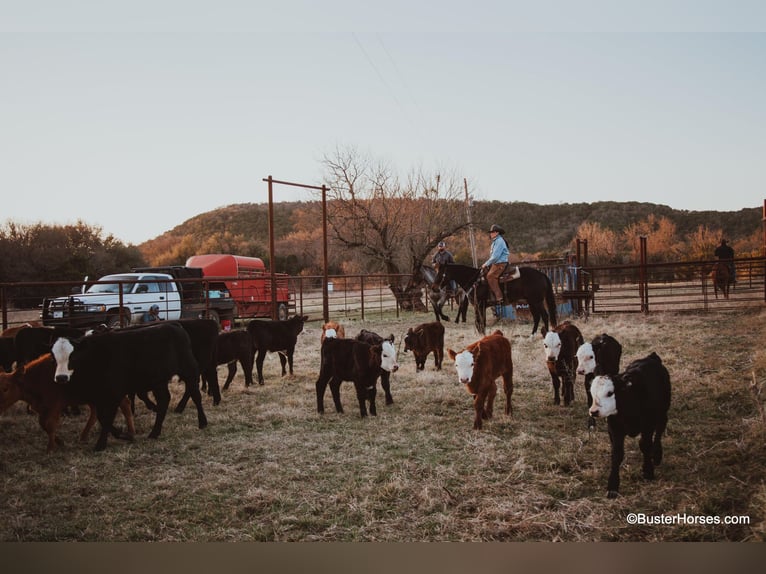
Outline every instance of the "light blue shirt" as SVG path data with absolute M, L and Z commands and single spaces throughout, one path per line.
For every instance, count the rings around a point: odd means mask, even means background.
M 492 241 L 490 252 L 488 260 L 484 264 L 484 266 L 489 266 L 498 263 L 507 263 L 509 256 L 509 250 L 503 237 L 499 233 Z

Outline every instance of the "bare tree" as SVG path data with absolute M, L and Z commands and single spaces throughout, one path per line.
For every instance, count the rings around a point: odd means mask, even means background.
M 456 177 L 426 174 L 422 169 L 412 171 L 402 182 L 390 165 L 363 155 L 354 147 L 342 149 L 338 147 L 332 155 L 325 156 L 322 161 L 326 172 L 325 179 L 329 186 L 327 210 L 328 224 L 334 239 L 338 244 L 357 253 L 364 261 L 363 270 L 367 272 L 382 272 L 391 275 L 390 287 L 404 309 L 422 309 L 420 266 L 439 242 L 468 225 L 459 200 L 461 187 Z M 410 275 L 407 281 L 402 282 L 396 277 L 406 273 Z

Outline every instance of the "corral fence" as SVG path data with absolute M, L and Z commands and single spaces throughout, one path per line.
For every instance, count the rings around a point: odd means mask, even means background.
M 736 281 L 727 300 L 719 293 L 716 299 L 710 274 L 715 261 L 672 262 L 601 266 L 579 266 L 574 258 L 522 262 L 522 264 L 537 267 L 552 279 L 560 317 L 607 313 L 645 313 L 667 311 L 720 311 L 750 307 L 762 307 L 766 302 L 766 257 L 735 259 Z M 373 320 L 377 318 L 397 317 L 413 313 L 401 309 L 390 287 L 392 283 L 402 286 L 409 280 L 410 275 L 368 274 L 364 275 L 330 275 L 327 287 L 329 316 L 333 319 Z M 34 282 L 0 283 L 0 309 L 3 329 L 34 320 L 39 320 L 43 298 L 69 293 L 83 282 Z M 292 276 L 289 280 L 292 307 L 297 314 L 309 316 L 310 320 L 321 320 L 323 316 L 323 276 Z M 422 299 L 428 309 L 427 316 L 433 317 L 424 288 Z M 522 301 L 515 310 L 523 315 L 525 306 Z M 420 320 L 427 315 L 422 312 L 417 314 Z M 452 302 L 452 309 L 457 312 L 456 304 Z

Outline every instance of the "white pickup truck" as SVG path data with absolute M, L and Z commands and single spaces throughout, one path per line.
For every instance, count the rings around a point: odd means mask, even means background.
M 105 324 L 114 327 L 138 323 L 152 305 L 159 305 L 159 318 L 165 320 L 208 317 L 216 319 L 220 324 L 230 325 L 234 315 L 235 303 L 228 293 L 217 290 L 210 290 L 205 282 L 201 280 L 201 270 L 190 268 L 173 268 L 185 270 L 184 277 L 178 277 L 179 273 L 136 272 L 108 275 L 68 296 L 44 299 L 42 309 L 43 325 L 59 326 L 90 327 Z

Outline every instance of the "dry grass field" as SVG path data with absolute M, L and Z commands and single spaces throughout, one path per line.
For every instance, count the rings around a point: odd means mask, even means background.
M 641 480 L 638 439 L 627 439 L 620 497 L 609 501 L 605 495 L 610 448 L 604 420 L 588 432 L 582 377 L 577 378 L 574 406 L 554 406 L 540 336 L 530 337 L 531 324 L 507 322 L 499 325 L 513 345 L 514 372 L 513 418 L 503 415 L 501 388 L 494 418 L 479 432 L 472 430 L 472 399 L 457 382 L 453 364 L 446 358 L 443 371 L 435 371 L 430 357 L 424 372 L 416 373 L 413 355 L 400 353 L 400 370 L 392 376 L 393 406 L 378 400 L 378 417 L 360 419 L 352 383 L 344 383 L 341 392 L 346 414 L 335 414 L 328 389 L 325 415 L 317 415 L 314 385 L 319 367 L 320 322 L 310 322 L 299 338 L 294 375 L 281 379 L 278 356 L 269 354 L 265 366 L 266 385 L 245 389 L 241 371 L 217 408 L 206 398 L 209 428 L 198 430 L 193 407 L 181 414 L 169 413 L 159 440 L 146 439 L 153 417 L 140 403 L 136 410 L 139 435 L 132 444 L 111 439 L 105 452 L 92 452 L 95 436 L 86 444 L 76 442 L 85 417 L 67 417 L 60 432 L 66 446 L 51 455 L 45 454 L 46 437 L 22 403 L 0 415 L 0 541 L 391 541 L 763 541 L 766 537 L 766 424 L 763 397 L 755 394 L 766 382 L 766 312 L 748 310 L 744 313 L 617 315 L 575 321 L 587 339 L 606 331 L 622 342 L 623 364 L 656 350 L 670 371 L 673 394 L 663 462 L 653 483 Z M 432 319 L 424 314 L 397 319 L 344 323 L 349 337 L 366 328 L 401 339 L 407 328 Z M 470 326 L 447 324 L 446 345 L 456 350 L 479 338 Z M 631 514 L 668 524 L 631 524 Z M 748 524 L 724 524 L 732 517 L 747 517 Z M 181 397 L 182 386 L 173 384 L 173 405 Z M 721 524 L 703 524 L 701 517 Z

